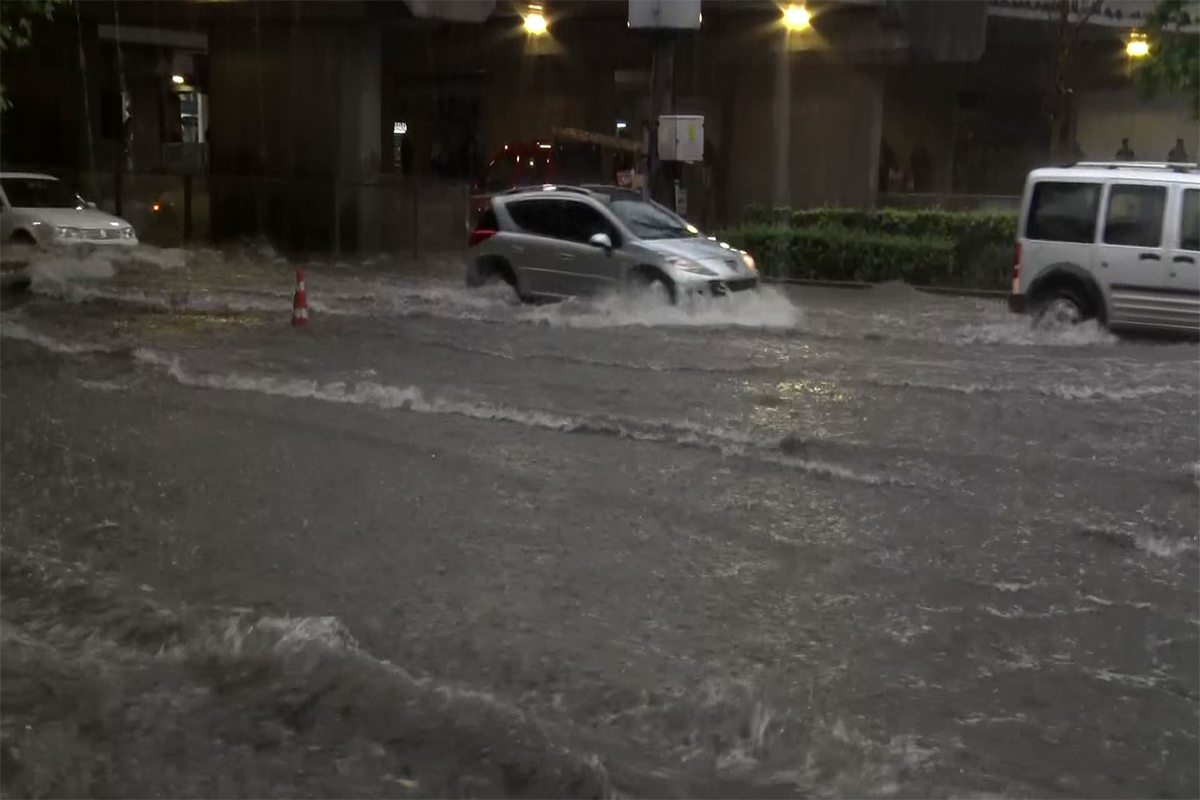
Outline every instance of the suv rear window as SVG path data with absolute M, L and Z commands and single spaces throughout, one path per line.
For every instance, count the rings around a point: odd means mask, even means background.
M 1101 185 L 1093 183 L 1042 182 L 1035 185 L 1026 222 L 1025 237 L 1034 240 L 1089 243 L 1094 240 Z
M 1191 251 L 1200 251 L 1200 190 L 1190 189 L 1184 192 L 1180 224 L 1180 248 Z

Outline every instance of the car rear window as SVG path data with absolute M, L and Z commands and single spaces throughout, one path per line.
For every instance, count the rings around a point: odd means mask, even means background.
M 543 199 L 532 199 L 508 203 L 505 207 L 516 225 L 526 232 L 549 237 L 561 238 L 561 203 L 555 200 Z
M 1025 228 L 1025 237 L 1034 240 L 1087 243 L 1094 241 L 1099 197 L 1101 188 L 1100 184 L 1090 183 L 1040 182 L 1034 187 Z
M 498 231 L 498 226 L 497 219 L 493 209 L 489 206 L 481 212 L 475 226 L 475 231 Z

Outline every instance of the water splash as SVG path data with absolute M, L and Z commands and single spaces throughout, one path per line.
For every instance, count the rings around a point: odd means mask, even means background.
M 594 299 L 572 299 L 534 309 L 517 316 L 520 320 L 560 327 L 591 328 L 632 327 L 731 327 L 785 330 L 798 328 L 802 313 L 783 293 L 772 287 L 764 287 L 756 292 L 743 292 L 720 298 L 699 298 L 690 302 L 681 301 L 675 305 L 665 304 L 648 295 L 633 295 L 614 293 Z
M 1019 319 L 1007 322 L 999 322 L 965 326 L 956 333 L 954 340 L 959 345 L 977 344 L 994 345 L 1080 347 L 1097 345 L 1110 346 L 1117 343 L 1117 337 L 1093 320 L 1078 325 L 1051 329 L 1042 329 L 1032 326 L 1028 320 Z

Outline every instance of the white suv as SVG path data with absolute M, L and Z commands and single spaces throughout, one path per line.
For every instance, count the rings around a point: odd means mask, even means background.
M 1085 162 L 1066 167 L 1036 169 L 1027 177 L 1021 209 L 1010 308 L 1017 312 L 1031 311 L 1036 321 L 1077 322 L 1091 318 L 1108 327 L 1200 331 L 1200 173 L 1195 165 Z

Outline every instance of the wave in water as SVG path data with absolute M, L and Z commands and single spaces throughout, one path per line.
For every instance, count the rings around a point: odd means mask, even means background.
M 532 796 L 537 797 L 874 795 L 898 793 L 905 777 L 913 777 L 938 756 L 937 748 L 909 736 L 869 739 L 837 717 L 774 706 L 751 683 L 711 677 L 691 690 L 630 696 L 618 682 L 564 681 L 552 698 L 532 696 L 516 704 L 488 690 L 422 676 L 367 652 L 338 618 L 265 616 L 245 610 L 198 606 L 175 609 L 158 602 L 152 586 L 131 587 L 116 579 L 39 553 L 4 549 L 0 560 L 5 721 L 0 731 L 7 756 L 2 788 L 10 796 Z
M 633 440 L 664 443 L 715 450 L 727 455 L 749 456 L 825 478 L 835 478 L 873 485 L 909 485 L 896 476 L 860 472 L 838 465 L 796 456 L 802 449 L 793 437 L 763 439 L 739 432 L 682 421 L 645 420 L 617 417 L 590 417 L 434 397 L 415 386 L 390 386 L 371 381 L 322 383 L 312 380 L 239 373 L 209 374 L 194 372 L 185 367 L 179 358 L 139 348 L 133 355 L 140 362 L 162 368 L 179 383 L 190 386 L 376 407 L 506 422 L 549 431 L 612 435 Z

